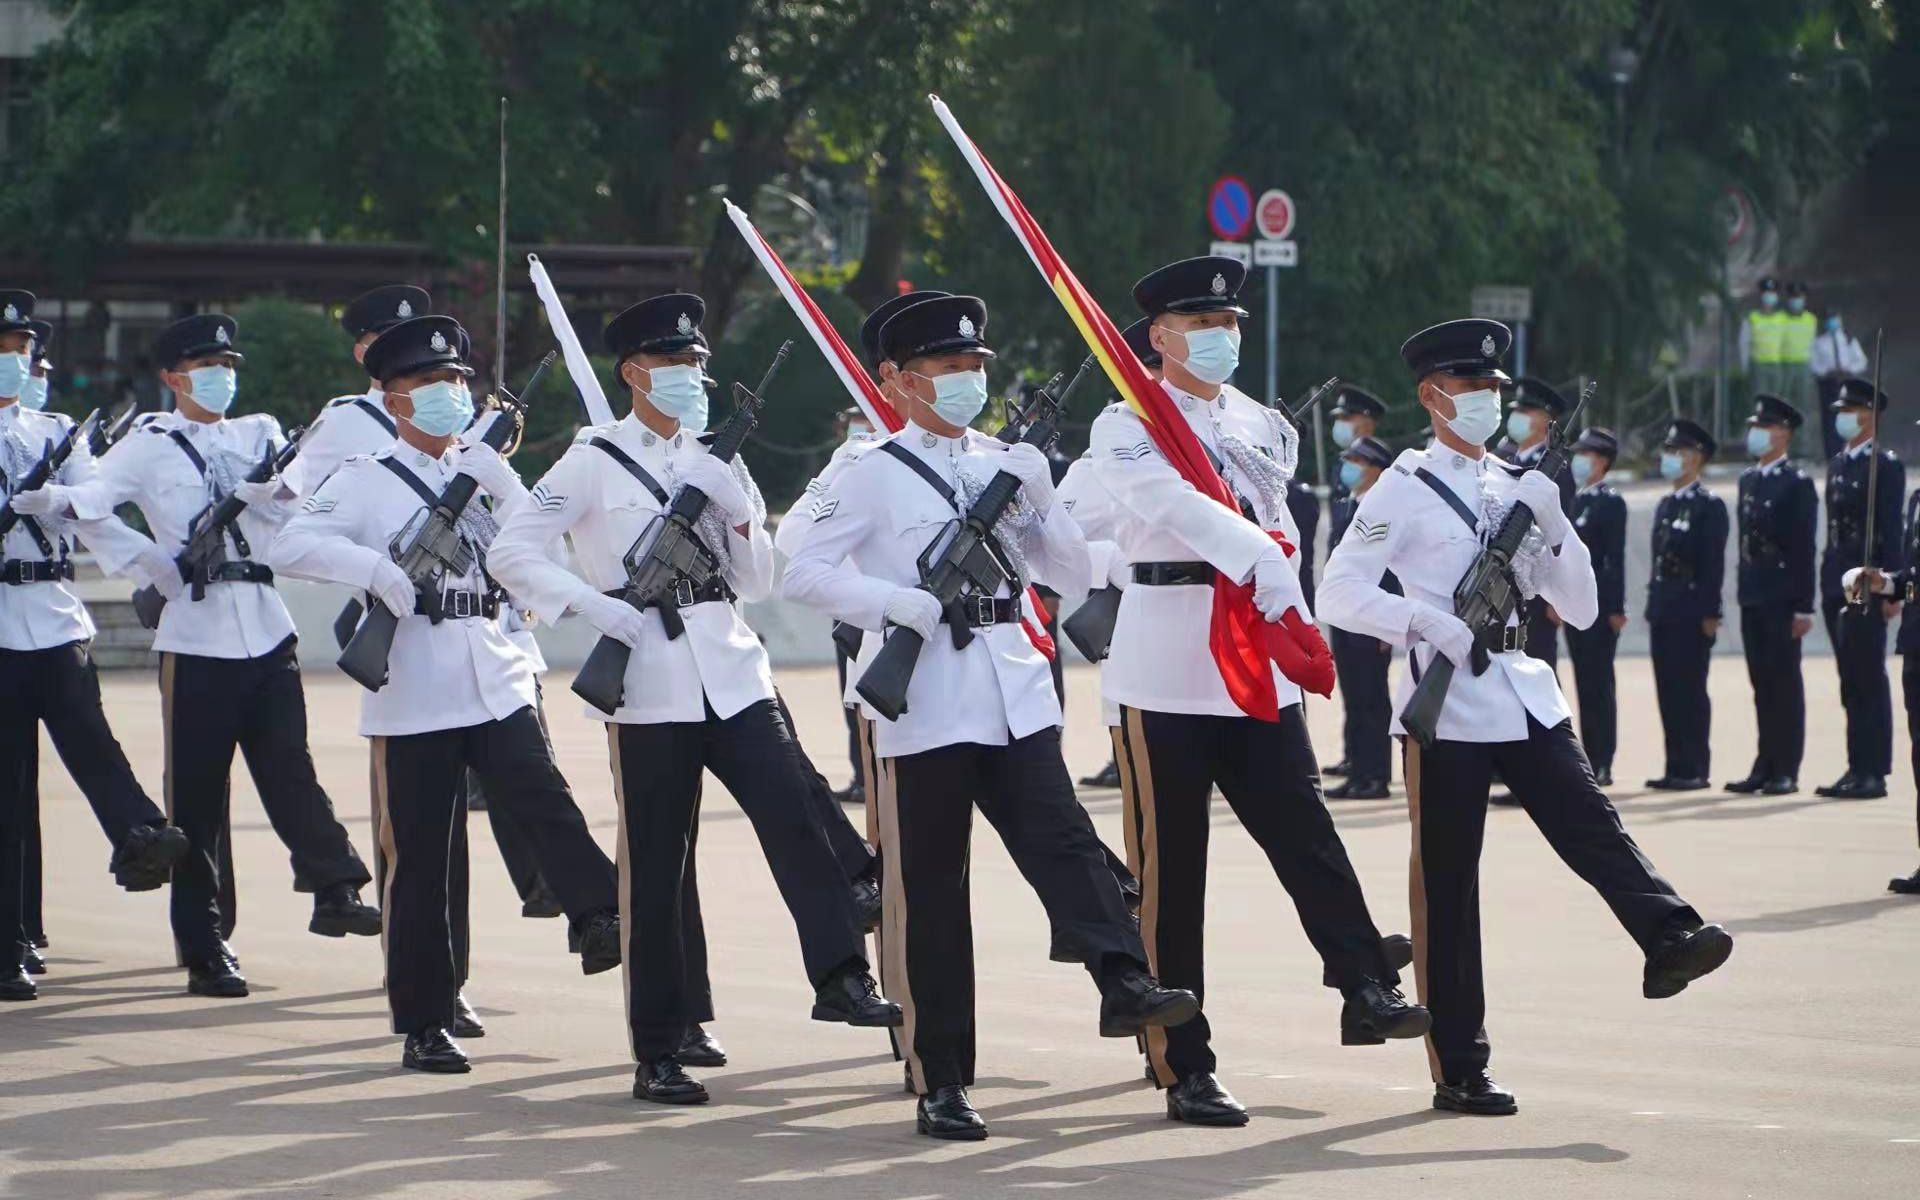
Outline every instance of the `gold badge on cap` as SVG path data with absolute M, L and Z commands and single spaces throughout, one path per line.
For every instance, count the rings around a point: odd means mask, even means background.
M 225 326 L 221 325 L 216 327 L 216 342 L 221 345 L 230 345 L 230 336 Z
M 1481 351 L 1484 356 L 1490 357 L 1494 355 L 1496 350 L 1496 343 L 1494 338 L 1489 333 L 1483 340 L 1481 347 Z
M 19 310 L 14 304 L 8 303 L 0 313 L 0 317 L 9 322 L 17 322 L 20 318 Z

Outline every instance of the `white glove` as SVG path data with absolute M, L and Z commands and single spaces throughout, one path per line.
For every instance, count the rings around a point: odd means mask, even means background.
M 1117 552 L 1109 556 L 1107 566 L 1107 583 L 1124 591 L 1134 582 L 1133 565 Z
M 483 442 L 476 442 L 463 447 L 458 451 L 457 470 L 471 476 L 491 496 L 502 498 L 513 495 L 521 485 L 519 475 L 498 452 Z
M 1474 639 L 1471 629 L 1456 616 L 1431 606 L 1416 604 L 1409 630 L 1414 639 L 1430 643 L 1457 668 L 1468 664 L 1473 649 Z
M 251 508 L 261 508 L 280 501 L 282 497 L 282 485 L 279 478 L 260 482 L 242 481 L 235 486 L 233 495 Z M 290 491 L 286 497 L 292 497 Z
M 932 594 L 918 588 L 903 588 L 894 592 L 887 600 L 883 614 L 886 621 L 915 631 L 925 640 L 931 641 L 935 636 L 942 613 L 940 604 Z
M 1052 477 L 1052 467 L 1044 452 L 1034 445 L 1021 443 L 1013 445 L 1006 453 L 1001 467 L 1019 478 L 1029 506 L 1038 512 L 1045 513 L 1054 505 L 1055 493 Z
M 1843 592 L 1851 597 L 1859 594 L 1859 583 L 1866 568 L 1854 567 L 1845 571 L 1842 578 Z M 1884 573 L 1876 570 L 1875 593 L 1883 595 L 1894 595 L 1893 581 Z
M 128 571 L 139 585 L 153 587 L 165 600 L 172 601 L 183 592 L 185 585 L 175 558 L 157 545 L 149 542 L 142 549 Z
M 1307 611 L 1305 598 L 1297 575 L 1281 550 L 1277 547 L 1263 553 L 1256 562 L 1253 575 L 1255 605 L 1270 623 L 1281 621 L 1289 609 L 1298 609 L 1306 621 L 1313 619 Z
M 44 516 L 59 512 L 64 514 L 68 509 L 67 490 L 63 485 L 47 484 L 37 489 L 16 494 L 10 499 L 9 506 L 14 512 L 24 516 Z
M 374 565 L 366 590 L 396 615 L 403 618 L 414 614 L 417 601 L 416 588 L 406 572 L 390 559 L 382 557 Z
M 641 612 L 623 600 L 595 593 L 576 604 L 576 611 L 604 635 L 633 648 L 637 648 L 643 636 L 644 624 Z
M 726 517 L 729 524 L 735 526 L 752 522 L 756 515 L 750 498 L 736 476 L 731 465 L 708 454 L 693 455 L 678 468 L 682 483 L 699 488 Z
M 1512 497 L 1514 501 L 1525 503 L 1534 515 L 1536 525 L 1549 545 L 1557 546 L 1564 540 L 1571 528 L 1562 506 L 1560 490 L 1552 478 L 1539 471 L 1529 471 L 1517 480 Z

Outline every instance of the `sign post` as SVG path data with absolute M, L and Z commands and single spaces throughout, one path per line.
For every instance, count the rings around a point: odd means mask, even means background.
M 1470 314 L 1476 318 L 1501 321 L 1514 328 L 1514 377 L 1527 375 L 1528 341 L 1527 337 L 1531 314 L 1532 295 L 1530 287 L 1510 285 L 1483 285 L 1473 288 L 1470 299 Z
M 1266 269 L 1265 358 L 1265 400 L 1272 405 L 1278 394 L 1278 297 L 1280 269 L 1298 266 L 1298 244 L 1290 239 L 1298 216 L 1292 197 L 1282 189 L 1269 189 L 1260 196 L 1253 210 L 1253 221 L 1260 235 L 1253 248 L 1253 265 Z M 1313 416 L 1316 475 L 1319 483 L 1327 482 L 1321 412 L 1316 405 Z

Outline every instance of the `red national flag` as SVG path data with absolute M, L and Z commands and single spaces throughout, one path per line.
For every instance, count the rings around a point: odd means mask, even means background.
M 851 349 L 745 213 L 729 200 L 723 200 L 728 216 L 750 247 L 757 259 L 859 407 L 875 426 L 894 434 L 905 426 L 905 419 L 883 393 Z M 1054 641 L 1045 629 L 1038 596 L 1030 587 L 1023 599 L 1022 625 L 1031 642 L 1049 660 L 1058 652 Z
M 1146 427 L 1153 444 L 1191 486 L 1237 513 L 1238 505 L 1197 438 L 1168 395 L 1127 348 L 1120 332 L 1054 249 L 1035 220 L 938 97 L 929 97 L 937 114 L 993 202 L 1090 347 L 1125 402 Z M 1293 610 L 1279 623 L 1268 623 L 1252 603 L 1252 586 L 1216 577 L 1209 645 L 1230 697 L 1243 712 L 1262 720 L 1277 720 L 1278 704 L 1269 662 L 1302 688 L 1330 696 L 1333 684 L 1332 658 L 1316 628 Z M 1274 538 L 1290 556 L 1297 550 L 1276 532 Z

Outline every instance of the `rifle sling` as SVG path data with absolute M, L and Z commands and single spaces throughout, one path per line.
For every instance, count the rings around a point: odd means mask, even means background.
M 625 470 L 651 494 L 664 511 L 669 506 L 669 496 L 665 489 L 648 471 L 616 444 L 603 437 L 595 436 L 588 443 L 604 452 Z
M 380 425 L 389 436 L 397 436 L 397 425 L 393 419 L 363 397 L 357 397 L 351 403 Z
M 880 443 L 878 449 L 906 466 L 937 492 L 949 506 L 953 507 L 956 513 L 963 515 L 954 487 L 937 473 L 930 465 L 893 440 Z
M 178 429 L 168 429 L 168 436 L 182 451 L 203 479 L 207 476 L 207 465 L 205 459 L 186 436 Z M 225 532 L 232 537 L 235 548 L 244 560 L 250 558 L 250 548 L 236 521 Z
M 1413 474 L 1431 488 L 1438 496 L 1442 498 L 1461 520 L 1477 535 L 1479 531 L 1479 523 L 1476 515 L 1455 492 L 1424 467 L 1418 467 Z
M 439 507 L 442 499 L 417 475 L 393 456 L 387 456 L 376 460 L 398 478 L 407 484 L 423 501 L 429 510 Z M 475 552 L 481 575 L 491 589 L 496 585 L 485 569 L 485 547 L 475 546 Z

